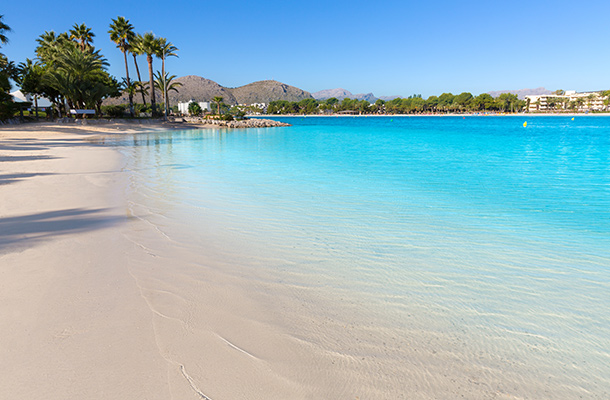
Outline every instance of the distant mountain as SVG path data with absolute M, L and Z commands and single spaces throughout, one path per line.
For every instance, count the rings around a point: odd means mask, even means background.
M 268 103 L 278 100 L 295 101 L 299 101 L 308 98 L 312 98 L 311 94 L 301 89 L 272 80 L 265 80 L 256 82 L 240 87 L 227 89 L 234 97 L 239 104 Z
M 373 103 L 378 99 L 372 93 L 362 94 L 353 94 L 349 91 L 341 88 L 336 89 L 328 89 L 312 93 L 313 97 L 318 100 L 325 100 L 333 97 L 339 99 L 337 100 L 342 100 L 346 98 L 362 100 L 366 100 Z
M 352 98 L 352 93 L 346 90 L 341 88 L 335 89 L 327 89 L 312 93 L 313 97 L 318 100 L 325 100 L 333 97 L 341 100 L 345 98 Z
M 312 98 L 310 93 L 295 87 L 271 80 L 255 82 L 247 85 L 235 88 L 230 88 L 224 87 L 214 81 L 198 76 L 190 75 L 174 79 L 183 85 L 178 88 L 178 92 L 171 91 L 169 94 L 170 104 L 175 105 L 179 102 L 186 102 L 192 100 L 199 101 L 209 101 L 218 96 L 223 98 L 224 103 L 230 105 L 260 103 L 268 103 L 275 100 L 300 101 L 305 98 Z M 110 99 L 106 99 L 103 104 L 105 105 L 128 104 L 128 95 L 124 92 L 121 97 Z M 160 92 L 155 89 L 155 95 L 158 103 L 162 102 L 163 98 Z M 141 103 L 141 96 L 139 93 L 134 96 L 134 102 Z M 147 102 L 150 102 L 149 96 L 146 96 Z
M 201 101 L 211 101 L 213 98 L 218 96 L 223 98 L 224 103 L 231 105 L 238 104 L 230 89 L 228 89 L 211 80 L 195 75 L 190 75 L 174 79 L 183 85 L 177 88 L 178 92 L 174 92 L 168 93 L 170 104 L 175 104 L 192 100 Z M 157 100 L 161 97 L 157 96 Z
M 394 95 L 392 96 L 381 96 L 378 98 L 385 101 L 389 101 L 397 98 L 401 98 L 402 97 L 398 95 Z
M 373 95 L 373 93 L 367 93 L 365 94 L 354 94 L 352 98 L 355 98 L 359 100 L 365 100 L 371 103 L 375 103 L 378 98 Z
M 488 92 L 493 98 L 497 97 L 501 94 L 506 93 L 516 94 L 519 99 L 524 99 L 528 95 L 543 95 L 552 94 L 553 91 L 548 90 L 543 87 L 538 87 L 540 88 L 530 89 L 508 90 L 494 91 Z

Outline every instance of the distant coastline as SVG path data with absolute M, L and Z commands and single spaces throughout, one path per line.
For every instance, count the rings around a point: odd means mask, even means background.
M 451 113 L 447 114 L 443 113 L 437 113 L 433 114 L 352 114 L 354 115 L 346 114 L 284 114 L 272 115 L 268 114 L 262 115 L 247 115 L 248 118 L 282 118 L 286 117 L 291 118 L 308 118 L 331 117 L 351 118 L 358 117 L 382 117 L 386 118 L 403 117 L 588 117 L 592 116 L 599 117 L 610 117 L 610 113 L 529 113 L 490 113 L 486 114 L 478 113 Z

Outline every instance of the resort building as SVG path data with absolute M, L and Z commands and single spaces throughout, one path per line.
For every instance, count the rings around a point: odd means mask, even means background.
M 178 109 L 181 114 L 188 114 L 188 106 L 191 102 L 195 102 L 195 100 L 191 100 L 187 102 L 179 102 L 177 105 Z M 203 110 L 211 111 L 211 103 L 209 102 L 196 102 L 198 104 L 201 108 Z
M 605 111 L 609 109 L 608 97 L 603 95 L 602 91 L 588 92 L 577 92 L 573 91 L 567 91 L 563 94 L 533 95 L 528 95 L 524 97 L 528 105 L 526 110 L 531 112 L 542 111 L 553 111 L 568 110 L 581 112 L 598 111 Z
M 35 101 L 32 95 L 22 93 L 20 90 L 15 91 L 10 93 L 12 97 L 14 102 L 17 103 L 29 102 L 34 103 Z M 38 107 L 41 108 L 51 107 L 52 103 L 48 99 L 44 97 L 40 97 L 37 99 Z

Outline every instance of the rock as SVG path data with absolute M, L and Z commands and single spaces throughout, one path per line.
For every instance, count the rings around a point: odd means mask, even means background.
M 252 119 L 229 121 L 210 119 L 205 119 L 201 117 L 184 117 L 183 119 L 185 122 L 197 124 L 204 124 L 215 125 L 220 127 L 235 128 L 252 128 L 275 127 L 279 127 L 292 126 L 289 124 L 272 120 L 262 119 Z

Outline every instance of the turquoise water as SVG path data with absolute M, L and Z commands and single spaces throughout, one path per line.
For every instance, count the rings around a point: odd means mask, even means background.
M 138 182 L 136 188 L 150 213 L 166 218 L 162 229 L 172 233 L 171 224 L 178 226 L 172 239 L 210 248 L 210 235 L 226 245 L 216 247 L 220 257 L 238 251 L 243 258 L 243 273 L 266 282 L 291 285 L 307 290 L 339 320 L 357 318 L 394 330 L 419 329 L 423 336 L 440 335 L 439 345 L 461 361 L 496 371 L 487 383 L 499 392 L 529 394 L 541 399 L 556 387 L 567 398 L 606 398 L 610 387 L 610 117 L 544 117 L 527 118 L 513 117 L 404 117 L 314 118 L 280 118 L 294 126 L 286 128 L 182 131 L 138 135 L 120 142 Z M 327 304 L 338 300 L 333 295 L 363 306 L 347 312 Z M 529 379 L 541 385 L 533 389 L 522 382 Z

